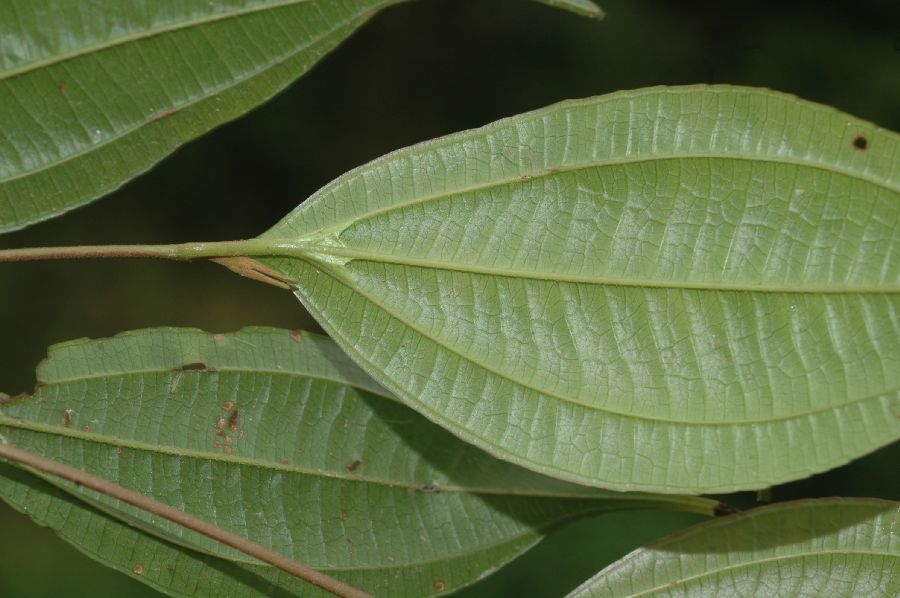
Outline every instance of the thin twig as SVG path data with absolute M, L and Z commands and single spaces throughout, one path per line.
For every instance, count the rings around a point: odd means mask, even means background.
M 64 464 L 28 452 L 0 442 L 0 457 L 13 461 L 93 490 L 173 522 L 233 548 L 342 598 L 372 598 L 370 595 L 316 570 L 230 532 L 136 492 Z

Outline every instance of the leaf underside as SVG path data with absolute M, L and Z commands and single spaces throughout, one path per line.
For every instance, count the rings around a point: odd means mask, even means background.
M 15 446 L 69 464 L 152 497 L 345 580 L 376 595 L 421 596 L 461 587 L 492 571 L 536 543 L 550 527 L 587 514 L 643 508 L 695 511 L 710 514 L 716 503 L 707 499 L 615 493 L 577 486 L 544 477 L 487 456 L 401 405 L 353 364 L 330 340 L 319 336 L 271 329 L 249 329 L 235 334 L 213 335 L 191 330 L 163 329 L 128 333 L 103 341 L 77 341 L 56 347 L 39 369 L 36 394 L 4 402 L 0 416 L 0 435 Z M 35 477 L 8 466 L 0 467 L 0 496 L 94 558 L 172 595 L 268 595 L 273 587 L 294 593 L 303 589 L 299 581 L 248 560 L 246 556 L 178 526 L 71 484 Z
M 900 143 L 896 134 L 828 108 L 772 91 L 724 86 L 647 89 L 564 103 L 392 153 L 345 175 L 322 189 L 262 237 L 294 243 L 301 257 L 270 259 L 266 263 L 297 281 L 296 294 L 327 331 L 375 379 L 416 410 L 492 454 L 547 475 L 609 489 L 693 493 L 763 488 L 837 466 L 900 438 Z
M 571 598 L 601 597 L 606 598 L 682 596 L 821 596 L 852 598 L 862 596 L 897 596 L 900 592 L 900 503 L 873 499 L 846 499 L 840 498 L 799 501 L 758 508 L 746 513 L 701 524 L 637 550 L 605 569 L 571 594 Z
M 15 230 L 61 214 L 103 196 L 154 165 L 183 144 L 263 103 L 310 69 L 379 10 L 404 0 L 167 0 L 150 3 L 134 0 L 101 3 L 60 0 L 7 0 L 0 7 L 0 233 Z M 544 1 L 589 17 L 603 15 L 592 3 L 582 0 Z

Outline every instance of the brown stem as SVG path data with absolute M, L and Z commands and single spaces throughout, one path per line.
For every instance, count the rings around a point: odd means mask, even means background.
M 4 443 L 0 439 L 0 457 L 13 461 L 93 490 L 173 522 L 233 548 L 342 598 L 372 598 L 370 595 L 316 570 L 223 529 L 131 490 L 69 466 L 25 451 Z

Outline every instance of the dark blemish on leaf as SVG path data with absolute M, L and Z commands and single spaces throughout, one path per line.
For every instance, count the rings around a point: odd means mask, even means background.
M 869 141 L 865 136 L 861 134 L 857 134 L 852 141 L 852 146 L 855 151 L 865 151 L 868 149 Z
M 122 455 L 124 451 L 123 447 L 119 446 L 118 445 L 115 449 L 116 454 L 118 455 Z
M 440 493 L 441 489 L 437 485 L 431 484 L 417 486 L 413 489 L 418 492 L 429 493 Z
M 356 473 L 361 465 L 363 463 L 359 459 L 355 460 L 346 465 L 347 471 L 351 473 Z
M 67 85 L 65 81 L 59 81 L 56 86 L 59 91 L 64 93 L 67 89 Z
M 240 411 L 235 408 L 231 413 L 228 418 L 228 428 L 232 431 L 237 431 L 240 423 Z
M 90 425 L 86 425 L 82 427 L 82 430 L 85 432 L 91 432 L 91 428 Z
M 161 112 L 154 116 L 151 120 L 151 122 L 155 122 L 166 118 L 177 113 L 179 109 L 174 108 L 168 109 Z
M 289 465 L 289 461 L 287 458 L 283 458 L 281 461 L 282 464 L 285 465 Z
M 353 546 L 354 546 L 354 542 L 351 538 L 347 538 L 347 543 L 348 549 L 352 550 Z
M 215 428 L 216 426 L 216 436 L 224 436 L 225 434 L 226 422 L 225 418 L 219 418 L 216 423 Z
M 434 590 L 439 593 L 444 592 L 446 589 L 446 583 L 442 580 L 436 580 L 434 583 Z
M 72 427 L 74 419 L 75 412 L 71 409 L 67 409 L 63 411 L 62 420 L 62 425 L 67 428 Z
M 713 512 L 714 516 L 718 517 L 730 515 L 742 512 L 735 507 L 725 503 L 720 502 L 714 507 Z
M 234 407 L 234 403 L 230 401 L 226 401 L 223 405 L 223 409 L 227 411 L 229 411 Z
M 206 363 L 200 362 L 196 362 L 183 365 L 176 369 L 175 371 L 187 372 L 192 371 L 205 372 L 210 371 L 214 371 L 214 369 L 209 367 Z
M 290 337 L 295 341 L 299 343 L 303 343 L 303 335 L 301 330 L 291 330 L 290 333 Z
M 347 521 L 349 518 L 349 514 L 345 511 L 342 510 L 340 513 L 340 517 L 341 521 Z
M 145 571 L 145 569 L 143 565 L 139 563 L 135 564 L 132 570 L 134 574 L 139 575 L 144 575 Z

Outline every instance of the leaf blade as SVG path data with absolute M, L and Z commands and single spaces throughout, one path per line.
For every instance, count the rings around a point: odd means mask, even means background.
M 6 2 L 0 10 L 0 29 L 11 31 L 0 43 L 0 129 L 9 132 L 0 139 L 0 233 L 15 230 L 74 209 L 107 194 L 148 169 L 183 144 L 265 102 L 313 66 L 377 12 L 403 0 L 227 0 L 154 3 L 151 7 L 132 0 L 101 5 L 42 0 Z M 562 2 L 561 7 L 583 14 L 591 13 L 587 2 Z
M 297 295 L 331 335 L 376 379 L 420 412 L 499 457 L 552 476 L 613 489 L 695 493 L 760 488 L 834 467 L 899 438 L 900 378 L 900 294 L 900 169 L 898 136 L 831 109 L 765 90 L 697 86 L 640 90 L 561 104 L 395 152 L 334 180 L 262 237 L 295 243 L 304 259 L 269 260 L 270 265 L 298 281 Z M 852 145 L 859 135 L 868 139 L 865 153 Z
M 390 398 L 329 341 L 314 334 L 252 328 L 232 335 L 210 335 L 190 330 L 162 329 L 130 333 L 102 341 L 75 341 L 54 348 L 39 369 L 36 395 L 4 403 L 0 420 L 3 436 L 19 447 L 70 464 L 153 497 L 379 594 L 422 595 L 439 579 L 446 589 L 463 586 L 536 543 L 547 528 L 583 514 L 623 508 L 697 509 L 711 514 L 715 501 L 660 496 L 622 495 L 572 486 L 511 467 L 461 443 Z M 242 555 L 174 525 L 69 484 L 53 483 L 85 504 L 82 522 L 117 519 L 155 538 L 129 535 L 130 540 L 172 558 L 173 543 L 190 554 L 191 567 L 214 568 L 207 557 L 260 571 Z M 0 480 L 0 495 L 22 510 L 39 498 L 22 494 L 21 484 Z M 100 545 L 88 551 L 120 569 L 128 567 Z M 50 509 L 43 521 L 66 536 L 67 523 Z M 170 579 L 160 561 L 159 579 Z M 93 535 L 81 542 L 101 542 Z M 265 579 L 283 579 L 266 572 Z
M 781 595 L 893 595 L 900 584 L 897 574 L 900 550 L 891 539 L 900 524 L 900 504 L 892 501 L 869 499 L 817 499 L 761 507 L 745 513 L 698 525 L 633 552 L 599 573 L 569 596 L 663 596 L 689 593 L 750 595 L 764 591 Z

